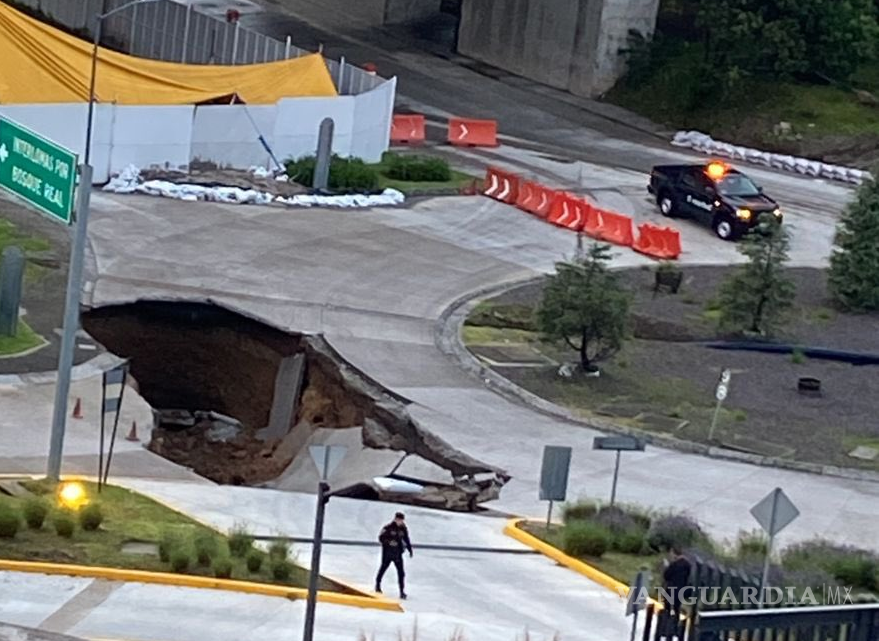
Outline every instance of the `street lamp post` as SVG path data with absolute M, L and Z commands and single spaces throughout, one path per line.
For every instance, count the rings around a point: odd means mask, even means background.
M 54 481 L 60 479 L 69 394 L 76 338 L 79 324 L 83 266 L 88 226 L 90 195 L 93 175 L 90 159 L 93 124 L 98 53 L 103 20 L 116 13 L 133 6 L 158 0 L 133 0 L 108 12 L 96 15 L 96 21 L 91 66 L 88 113 L 84 157 L 79 169 L 79 185 L 75 212 L 76 218 L 74 236 L 71 248 L 63 327 L 59 359 L 47 469 L 47 476 Z
M 109 11 L 95 16 L 96 20 L 91 61 L 88 115 L 85 150 L 84 157 L 84 164 L 90 164 L 90 157 L 95 97 L 98 54 L 102 32 L 103 21 L 107 18 L 130 7 L 142 4 L 156 2 L 159 0 L 133 0 Z

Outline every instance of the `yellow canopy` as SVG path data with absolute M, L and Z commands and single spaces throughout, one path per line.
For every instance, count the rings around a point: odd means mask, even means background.
M 215 101 L 236 95 L 238 100 L 250 104 L 272 104 L 282 98 L 310 96 L 325 97 L 338 95 L 321 54 L 314 54 L 293 59 L 261 64 L 228 66 L 179 64 L 138 58 L 101 48 L 99 52 L 96 88 L 97 99 L 101 102 L 134 105 L 152 105 L 195 104 Z M 0 1 L 0 104 L 55 103 L 83 102 L 88 100 L 92 45 L 29 17 Z

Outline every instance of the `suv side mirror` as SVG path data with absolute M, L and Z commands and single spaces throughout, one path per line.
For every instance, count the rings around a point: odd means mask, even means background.
M 713 198 L 716 198 L 717 194 L 717 193 L 716 189 L 712 186 L 708 186 L 705 191 L 707 195 Z

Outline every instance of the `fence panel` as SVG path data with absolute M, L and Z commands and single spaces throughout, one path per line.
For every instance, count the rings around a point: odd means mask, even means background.
M 193 10 L 191 6 L 180 4 L 171 0 L 158 0 L 153 2 L 132 6 L 106 18 L 102 26 L 102 44 L 139 57 L 197 64 L 250 64 L 298 57 L 309 52 L 243 27 L 238 23 L 233 24 Z M 2 0 L 13 4 L 43 13 L 48 18 L 73 30 L 92 34 L 94 17 L 102 11 L 111 12 L 126 4 L 129 0 Z M 341 95 L 356 95 L 368 92 L 383 84 L 386 80 L 347 63 L 327 59 L 328 68 Z

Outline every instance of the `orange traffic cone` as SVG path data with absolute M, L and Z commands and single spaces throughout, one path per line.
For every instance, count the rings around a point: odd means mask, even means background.
M 140 440 L 137 435 L 137 430 L 136 421 L 133 421 L 131 428 L 128 434 L 125 438 L 127 441 L 136 442 Z
M 72 414 L 72 418 L 77 419 L 84 419 L 82 408 L 81 398 L 77 397 L 75 405 Z

